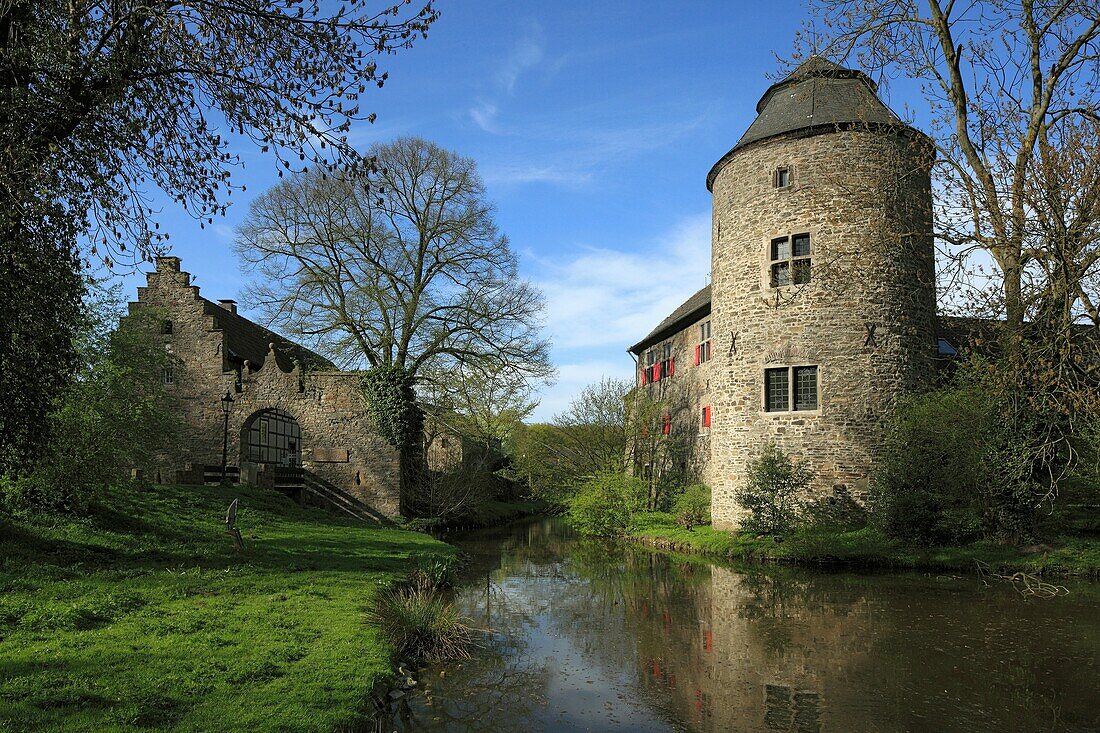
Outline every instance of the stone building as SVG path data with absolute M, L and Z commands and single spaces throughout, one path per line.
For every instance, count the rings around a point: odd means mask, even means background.
M 154 481 L 198 484 L 221 478 L 224 437 L 229 476 L 253 483 L 290 490 L 364 518 L 395 517 L 400 511 L 400 469 L 397 451 L 378 435 L 367 415 L 355 373 L 339 371 L 329 360 L 239 315 L 232 300 L 213 302 L 201 296 L 177 257 L 160 257 L 129 311 L 151 307 L 163 314 L 161 333 L 164 347 L 175 355 L 174 365 L 162 378 L 179 405 L 181 430 L 174 449 L 143 468 Z M 223 412 L 223 398 L 230 396 L 227 424 Z
M 734 147 L 713 166 L 706 179 L 713 206 L 711 284 L 697 293 L 629 350 L 638 361 L 637 383 L 646 393 L 670 406 L 662 431 L 695 433 L 699 477 L 712 488 L 712 514 L 717 528 L 736 527 L 742 512 L 734 496 L 745 481 L 747 463 L 770 442 L 815 470 L 815 494 L 845 493 L 862 497 L 892 404 L 930 375 L 936 353 L 935 279 L 930 178 L 933 150 L 926 135 L 906 125 L 878 99 L 876 84 L 864 74 L 814 56 L 764 93 L 756 108 L 758 116 Z

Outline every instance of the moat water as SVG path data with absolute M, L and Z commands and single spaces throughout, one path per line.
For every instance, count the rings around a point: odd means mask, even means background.
M 1044 600 L 1023 597 L 1004 581 L 986 585 L 975 575 L 867 574 L 816 572 L 775 567 L 733 567 L 650 551 L 636 546 L 609 546 L 576 539 L 561 520 L 543 519 L 449 539 L 470 557 L 457 598 L 463 613 L 487 632 L 473 659 L 424 669 L 416 689 L 394 704 L 385 731 L 775 731 L 807 733 L 830 731 L 1100 731 L 1100 584 L 1068 583 L 1069 595 Z

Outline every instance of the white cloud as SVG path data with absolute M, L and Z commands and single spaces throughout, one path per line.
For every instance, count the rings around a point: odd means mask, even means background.
M 503 64 L 499 67 L 494 76 L 494 80 L 498 86 L 510 94 L 514 92 L 516 82 L 525 71 L 539 64 L 544 58 L 544 47 L 539 39 L 541 33 L 538 27 L 532 27 L 526 36 L 513 46 Z
M 497 116 L 498 110 L 496 105 L 488 102 L 482 102 L 469 110 L 469 114 L 471 118 L 478 127 L 484 131 L 491 134 L 500 134 L 501 130 L 497 123 Z
M 615 361 L 599 358 L 558 365 L 558 380 L 553 386 L 543 390 L 540 395 L 540 404 L 529 421 L 534 422 L 549 422 L 554 416 L 565 411 L 573 399 L 581 392 L 584 387 L 605 377 L 627 379 L 633 374 L 632 360 L 624 353 L 623 358 Z
M 568 188 L 580 188 L 592 180 L 593 174 L 589 171 L 569 169 L 558 165 L 527 165 L 516 163 L 517 164 L 487 165 L 482 170 L 483 181 L 491 185 L 511 185 L 533 183 L 546 183 L 558 185 Z
M 556 348 L 570 349 L 619 344 L 623 349 L 638 340 L 705 283 L 710 269 L 710 214 L 700 214 L 685 218 L 667 232 L 635 250 L 628 252 L 603 248 L 587 248 L 576 258 L 564 264 L 550 260 L 540 260 L 543 275 L 535 280 L 546 295 L 548 306 L 547 330 Z
M 554 359 L 560 373 L 556 384 L 541 391 L 541 403 L 531 419 L 544 422 L 563 410 L 582 388 L 606 376 L 629 379 L 633 373 L 633 361 L 625 351 L 706 283 L 710 267 L 710 214 L 704 213 L 684 218 L 664 233 L 630 251 L 591 247 L 583 248 L 575 259 L 564 261 L 526 257 L 537 263 L 542 273 L 534 279 L 547 297 L 547 334 L 553 343 Z

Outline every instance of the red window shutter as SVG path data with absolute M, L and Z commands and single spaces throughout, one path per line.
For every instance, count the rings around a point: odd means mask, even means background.
M 663 423 L 662 430 L 663 434 L 669 435 L 671 431 L 671 416 L 666 414 L 663 419 Z
M 657 362 L 653 368 L 653 381 L 659 381 L 661 378 L 661 363 Z
M 703 408 L 703 427 L 710 427 L 711 423 L 711 407 L 708 405 Z
M 674 376 L 675 372 L 675 359 L 673 356 L 669 361 L 669 372 L 668 376 L 670 377 Z
M 641 379 L 641 383 L 643 386 L 647 384 L 647 371 L 644 367 L 642 370 Z
M 697 366 L 701 363 L 700 345 L 697 344 L 695 347 L 694 358 L 694 365 Z

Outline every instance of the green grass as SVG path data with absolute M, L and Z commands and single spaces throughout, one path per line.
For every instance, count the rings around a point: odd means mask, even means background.
M 1064 536 L 1047 545 L 1023 548 L 983 541 L 960 547 L 913 548 L 902 545 L 870 527 L 848 531 L 819 529 L 798 531 L 781 541 L 735 532 L 718 531 L 706 524 L 689 531 L 678 526 L 670 514 L 650 513 L 637 516 L 630 538 L 663 549 L 741 560 L 761 560 L 802 564 L 836 564 L 871 567 L 953 570 L 975 569 L 977 561 L 985 562 L 998 571 L 1023 571 L 1036 574 L 1100 576 L 1100 537 Z
M 389 673 L 391 648 L 364 614 L 378 591 L 405 576 L 421 561 L 451 557 L 452 548 L 423 534 L 375 528 L 295 505 L 277 493 L 242 487 L 219 488 L 158 486 L 146 491 L 119 489 L 111 493 L 111 508 L 81 521 L 19 521 L 0 524 L 0 730 L 169 730 L 330 731 L 358 717 L 374 684 Z M 247 549 L 238 554 L 224 528 L 225 509 L 234 497 L 240 497 L 238 521 Z

